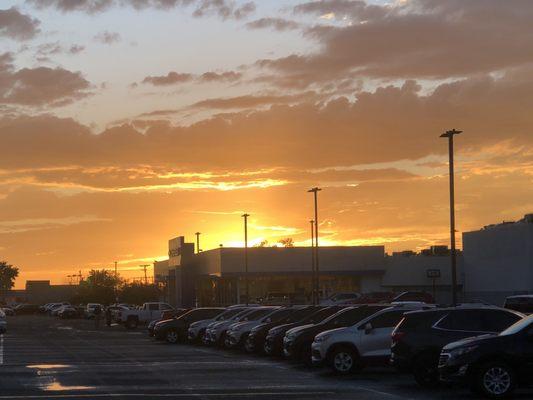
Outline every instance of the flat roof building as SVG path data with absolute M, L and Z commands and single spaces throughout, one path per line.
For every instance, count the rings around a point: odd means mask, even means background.
M 480 299 L 497 304 L 502 304 L 507 295 L 533 293 L 533 214 L 528 214 L 518 222 L 504 222 L 500 224 L 489 225 L 479 230 L 463 233 L 463 244 L 465 271 L 464 291 L 470 300 Z

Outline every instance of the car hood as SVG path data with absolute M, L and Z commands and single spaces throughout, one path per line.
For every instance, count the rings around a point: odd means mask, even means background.
M 179 326 L 184 324 L 184 322 L 176 319 L 169 319 L 167 320 L 159 321 L 156 325 L 161 328 L 165 327 L 174 326 Z
M 350 329 L 347 327 L 340 327 L 342 328 L 337 328 L 320 332 L 316 337 L 327 334 L 333 334 L 342 333 Z
M 498 334 L 485 334 L 466 338 L 458 341 L 452 342 L 444 346 L 443 350 L 452 350 L 461 347 L 469 345 L 483 344 L 487 342 L 488 340 L 492 340 L 498 337 Z
M 206 327 L 214 320 L 210 319 L 206 319 L 208 320 L 202 320 L 194 322 L 188 327 L 192 328 L 201 328 Z
M 289 334 L 297 334 L 306 329 L 314 325 L 312 324 L 308 324 L 300 326 L 288 330 L 286 333 Z

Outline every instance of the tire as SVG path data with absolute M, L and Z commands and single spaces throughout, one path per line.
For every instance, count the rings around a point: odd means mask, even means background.
M 513 393 L 516 383 L 516 379 L 514 371 L 510 366 L 503 362 L 496 361 L 484 364 L 477 368 L 476 369 L 473 375 L 473 391 L 489 398 L 496 399 L 509 397 Z
M 430 353 L 420 354 L 414 361 L 413 364 L 413 375 L 415 380 L 421 387 L 428 388 L 434 388 L 438 387 L 440 383 L 439 379 L 438 368 L 438 357 Z
M 173 329 L 169 329 L 166 333 L 165 335 L 165 339 L 167 343 L 175 344 L 178 343 L 179 337 L 177 330 Z
M 328 356 L 330 366 L 336 374 L 344 375 L 348 374 L 352 372 L 358 368 L 359 361 L 359 357 L 356 351 L 351 348 L 347 346 L 339 346 L 332 350 L 332 351 L 329 357 Z
M 127 329 L 136 329 L 138 325 L 138 319 L 134 317 L 129 317 L 127 320 L 125 325 Z
M 247 338 L 244 343 L 244 348 L 246 352 L 250 354 L 255 352 L 255 347 L 251 340 L 248 338 Z

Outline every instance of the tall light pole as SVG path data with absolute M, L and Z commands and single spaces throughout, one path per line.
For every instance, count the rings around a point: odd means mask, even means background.
M 461 131 L 453 129 L 446 132 L 439 136 L 442 138 L 448 138 L 449 148 L 449 183 L 450 205 L 450 244 L 451 242 L 450 251 L 451 267 L 452 283 L 452 302 L 453 306 L 457 306 L 457 266 L 456 257 L 455 226 L 455 200 L 454 177 L 454 136 L 463 132 Z
M 307 191 L 314 194 L 314 211 L 315 219 L 314 217 L 315 239 L 314 255 L 315 265 L 315 290 L 316 302 L 319 303 L 320 297 L 319 291 L 320 287 L 320 283 L 319 256 L 318 252 L 319 246 L 318 237 L 318 228 L 319 224 L 318 219 L 318 192 L 323 189 L 316 187 Z
M 144 277 L 145 283 L 147 286 L 148 282 L 147 273 L 147 268 L 151 265 L 147 264 L 140 265 L 141 269 L 142 267 L 144 271 Z
M 247 226 L 249 214 L 246 213 L 241 216 L 244 218 L 244 238 L 245 248 L 244 252 L 245 272 L 245 285 L 246 303 L 247 307 L 249 304 L 249 292 L 248 271 L 248 230 Z
M 196 245 L 197 249 L 196 253 L 198 254 L 200 251 L 200 237 L 201 233 L 199 232 L 197 232 L 195 233 L 196 237 Z
M 312 259 L 311 289 L 312 298 L 313 306 L 317 304 L 315 296 L 315 258 L 314 229 L 314 220 L 310 220 L 311 230 L 311 254 L 312 256 L 311 261 Z

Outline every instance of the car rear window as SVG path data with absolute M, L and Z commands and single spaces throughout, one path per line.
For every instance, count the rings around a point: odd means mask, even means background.
M 404 318 L 403 318 L 398 326 L 401 331 L 406 332 L 418 332 L 423 331 L 430 328 L 435 322 L 445 314 L 444 312 L 416 312 L 404 314 Z

